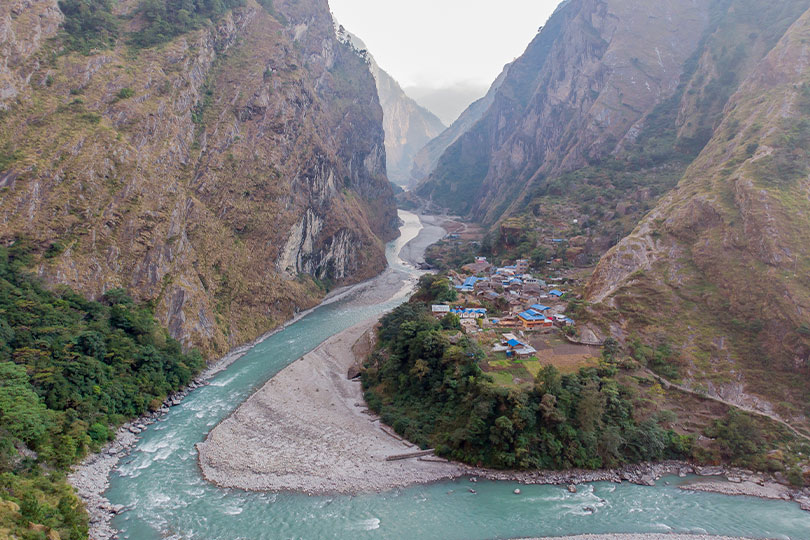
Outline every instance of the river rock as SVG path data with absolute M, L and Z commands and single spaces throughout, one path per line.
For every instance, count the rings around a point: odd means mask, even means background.
M 704 467 L 695 467 L 695 473 L 700 476 L 718 476 L 723 475 L 724 471 L 723 467 L 717 466 L 708 466 Z
M 571 493 L 577 493 L 577 489 L 576 485 L 572 484 L 570 484 L 567 486 L 567 490 Z

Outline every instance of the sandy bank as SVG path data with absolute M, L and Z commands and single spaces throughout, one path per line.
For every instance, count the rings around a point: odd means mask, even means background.
M 448 232 L 441 226 L 445 221 L 443 217 L 434 216 L 418 215 L 422 226 L 417 237 L 406 243 L 404 247 L 400 250 L 399 257 L 403 260 L 417 267 L 425 262 L 424 255 L 427 248 L 442 239 Z
M 419 449 L 384 432 L 377 421 L 365 413 L 360 382 L 348 381 L 346 373 L 355 360 L 352 345 L 374 326 L 375 321 L 368 321 L 334 336 L 313 351 L 283 370 L 211 432 L 204 442 L 198 444 L 200 465 L 204 478 L 221 486 L 255 490 L 292 490 L 315 494 L 379 491 L 458 476 L 464 472 L 454 464 L 412 459 L 403 461 L 385 461 L 390 456 L 413 452 Z

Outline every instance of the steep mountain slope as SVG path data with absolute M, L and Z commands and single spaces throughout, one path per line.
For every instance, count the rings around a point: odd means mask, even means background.
M 65 283 L 95 297 L 116 286 L 128 288 L 138 300 L 152 303 L 157 318 L 186 346 L 195 345 L 212 355 L 253 338 L 318 300 L 325 284 L 351 282 L 369 277 L 384 268 L 383 241 L 396 235 L 396 213 L 386 176 L 382 113 L 372 77 L 362 57 L 337 40 L 326 0 L 276 0 L 265 9 L 252 0 L 207 25 L 169 40 L 159 48 L 128 46 L 129 37 L 146 23 L 142 12 L 122 19 L 122 34 L 115 47 L 90 54 L 58 54 L 58 41 L 45 42 L 59 17 L 55 0 L 14 2 L 10 15 L 4 2 L 0 19 L 15 32 L 0 33 L 1 79 L 4 85 L 0 125 L 0 241 L 30 243 L 36 252 L 36 271 L 50 283 Z M 40 30 L 33 34 L 18 31 L 21 21 L 39 17 Z M 122 15 L 132 14 L 137 2 L 118 4 Z
M 7 102 L 16 97 L 28 82 L 30 77 L 39 68 L 37 60 L 34 56 L 44 41 L 55 36 L 64 17 L 55 2 L 28 2 L 24 0 L 9 0 L 0 4 L 0 110 L 6 110 L 8 106 Z
M 441 133 L 446 128 L 435 115 L 417 103 L 404 92 L 398 82 L 380 67 L 372 55 L 368 53 L 365 45 L 360 38 L 344 31 L 341 27 L 338 31 L 339 38 L 343 36 L 350 41 L 353 46 L 367 56 L 370 70 L 375 79 L 378 94 L 383 111 L 383 126 L 385 133 L 386 163 L 389 180 L 401 186 L 408 186 L 411 182 L 410 173 L 416 153 L 429 141 Z
M 439 159 L 447 148 L 466 132 L 472 128 L 482 117 L 493 103 L 496 93 L 506 77 L 509 66 L 508 64 L 491 86 L 486 95 L 473 103 L 446 129 L 420 149 L 413 159 L 413 166 L 410 173 L 412 181 L 418 182 L 426 178 L 434 171 Z
M 404 186 L 411 184 L 410 172 L 413 166 L 415 155 L 424 145 L 442 132 L 446 128 L 438 118 L 406 95 L 398 83 L 372 62 L 371 68 L 377 83 L 378 92 L 383 110 L 383 125 L 386 135 L 386 151 L 388 176 L 391 181 Z
M 737 86 L 809 4 L 803 0 L 784 0 L 765 8 L 752 0 L 685 1 L 652 3 L 635 0 L 573 0 L 562 5 L 511 68 L 486 114 L 443 152 L 432 175 L 416 190 L 420 196 L 491 225 L 508 217 L 523 217 L 521 227 L 538 230 L 542 235 L 591 237 L 597 256 L 630 230 L 659 197 L 672 188 L 712 133 L 724 105 Z M 582 226 L 570 227 L 574 219 Z
M 583 167 L 592 160 L 615 151 L 623 141 L 632 140 L 638 135 L 643 118 L 677 90 L 685 62 L 698 46 L 710 19 L 708 4 L 684 0 L 640 5 L 637 0 L 574 0 L 558 9 L 520 58 L 513 63 L 487 114 L 444 153 L 432 177 L 418 192 L 461 213 L 470 213 L 488 223 L 494 222 L 526 188 L 551 174 Z
M 783 417 L 806 424 L 810 408 L 807 398 L 810 382 L 810 199 L 810 10 L 798 20 L 744 82 L 725 107 L 714 136 L 677 186 L 634 230 L 602 259 L 588 287 L 588 298 L 600 313 L 603 330 L 625 340 L 635 335 L 649 341 L 669 343 L 681 351 L 682 372 L 690 384 L 705 391 L 768 409 L 772 403 Z
M 461 215 L 467 215 L 491 227 L 492 253 L 534 259 L 538 264 L 556 256 L 580 266 L 594 263 L 633 228 L 678 181 L 714 132 L 728 98 L 784 34 L 788 27 L 810 6 L 809 0 L 784 0 L 765 7 L 755 0 L 712 0 L 708 2 L 645 3 L 638 0 L 572 0 L 561 5 L 522 56 L 514 62 L 485 115 L 444 151 L 432 175 L 415 190 L 418 195 Z M 571 244 L 550 245 L 551 238 L 575 239 Z

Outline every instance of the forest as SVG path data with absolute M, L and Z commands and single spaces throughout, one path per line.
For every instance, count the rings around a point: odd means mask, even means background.
M 205 364 L 199 352 L 184 353 L 180 345 L 155 320 L 149 306 L 136 304 L 122 289 L 110 289 L 99 302 L 90 300 L 61 285 L 52 291 L 25 270 L 31 263 L 27 242 L 19 241 L 9 248 L 0 248 L 0 498 L 0 530 L 7 529 L 21 538 L 45 538 L 44 530 L 56 530 L 62 539 L 87 538 L 87 517 L 65 479 L 70 466 L 114 437 L 115 428 L 127 420 L 160 407 L 167 395 L 186 386 Z M 43 531 L 30 528 L 29 523 L 42 525 Z

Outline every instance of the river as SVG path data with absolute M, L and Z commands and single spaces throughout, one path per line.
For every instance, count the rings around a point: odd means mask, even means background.
M 656 487 L 603 483 L 583 485 L 575 495 L 558 486 L 520 486 L 521 495 L 512 494 L 517 485 L 509 482 L 477 482 L 475 494 L 468 491 L 471 484 L 465 479 L 359 496 L 310 497 L 294 493 L 257 493 L 218 488 L 204 481 L 198 468 L 196 444 L 215 426 L 275 374 L 337 332 L 389 310 L 405 300 L 419 273 L 397 257 L 404 244 L 418 233 L 422 225 L 413 213 L 399 212 L 405 223 L 401 237 L 387 246 L 389 268 L 384 275 L 319 308 L 260 343 L 210 380 L 210 384 L 194 391 L 159 422 L 150 425 L 130 455 L 123 459 L 112 476 L 106 496 L 114 503 L 128 507 L 112 522 L 124 538 L 136 540 L 171 539 L 235 540 L 240 539 L 479 539 L 617 532 L 687 532 L 798 540 L 810 540 L 810 516 L 794 503 L 684 491 L 676 486 L 685 479 L 663 478 Z

